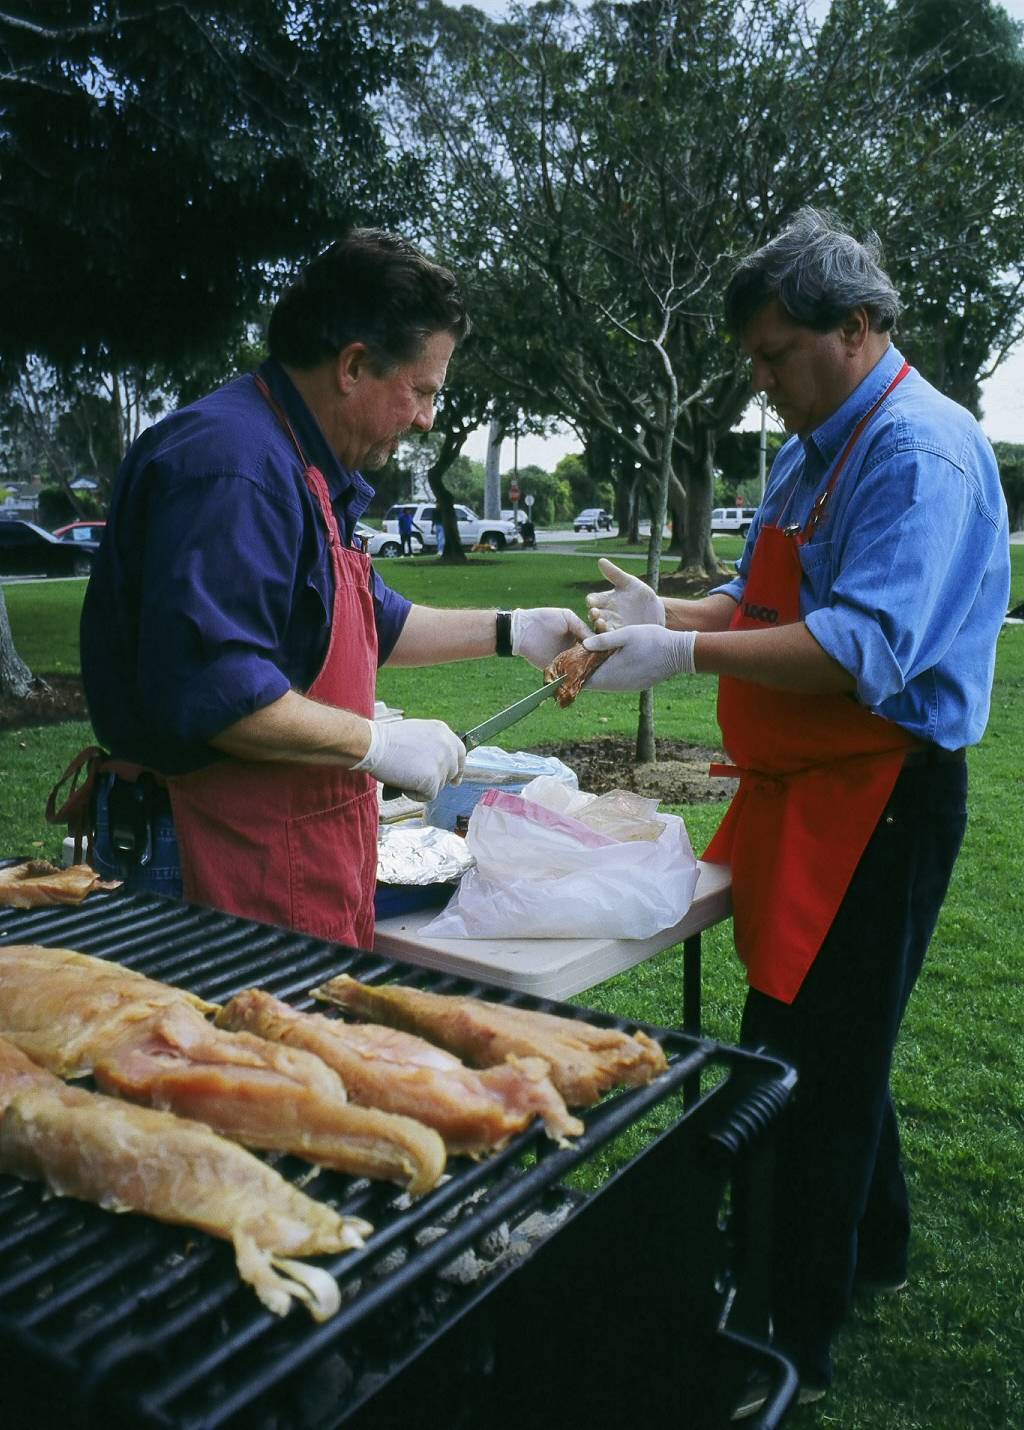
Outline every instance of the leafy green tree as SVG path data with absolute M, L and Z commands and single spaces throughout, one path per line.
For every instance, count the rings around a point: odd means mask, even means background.
M 1024 52 L 1021 26 L 988 0 L 899 0 L 889 15 L 890 60 L 911 77 L 899 118 L 879 145 L 862 145 L 843 181 L 844 210 L 876 228 L 884 243 L 887 265 L 907 305 L 899 341 L 907 356 L 938 388 L 979 416 L 981 386 L 1024 335 Z
M 250 314 L 281 273 L 327 243 L 352 214 L 394 220 L 408 206 L 411 166 L 390 158 L 368 100 L 382 88 L 401 59 L 388 4 L 375 0 L 310 0 L 299 8 L 285 0 L 223 0 L 167 5 L 154 0 L 32 0 L 0 13 L 0 229 L 6 258 L 0 277 L 2 375 L 36 352 L 66 371 L 83 362 L 100 371 L 190 362 L 231 341 L 242 316 Z

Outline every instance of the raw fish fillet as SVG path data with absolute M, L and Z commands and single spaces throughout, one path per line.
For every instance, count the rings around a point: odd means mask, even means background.
M 0 870 L 0 905 L 19 908 L 27 908 L 60 904 L 78 904 L 90 893 L 96 890 L 110 891 L 121 887 L 121 881 L 103 881 L 89 865 L 81 864 L 60 868 L 45 860 L 30 860 Z
M 0 947 L 0 1034 L 53 1073 L 70 1078 L 92 1073 L 104 1090 L 199 1121 L 246 1145 L 292 1153 L 345 1173 L 398 1181 L 416 1195 L 432 1187 L 444 1170 L 445 1150 L 438 1133 L 410 1119 L 346 1105 L 346 1093 L 337 1075 L 311 1054 L 276 1046 L 251 1035 L 227 1033 L 212 1027 L 202 1015 L 216 1007 L 182 990 L 157 982 L 112 963 L 65 950 L 29 945 Z
M 560 707 L 565 708 L 572 704 L 592 674 L 614 652 L 610 651 L 588 651 L 580 642 L 559 654 L 543 672 L 545 682 L 549 683 L 565 674 L 567 678 L 555 693 L 555 698 Z
M 398 985 L 370 986 L 342 974 L 313 991 L 313 995 L 363 1017 L 424 1036 L 477 1067 L 494 1067 L 510 1055 L 542 1058 L 549 1066 L 550 1079 L 570 1107 L 593 1105 L 612 1086 L 646 1084 L 668 1067 L 661 1045 L 641 1031 L 630 1035 L 615 1029 L 598 1028 L 584 1022 L 465 997 L 443 995 Z
M 15 1043 L 21 1050 L 59 1076 L 71 1079 L 89 1074 L 97 1057 L 127 1032 L 165 1008 L 183 1006 L 206 1013 L 215 1011 L 215 1006 L 179 988 L 164 984 L 111 962 L 64 949 L 32 945 L 0 945 L 0 1035 Z
M 512 1135 L 523 1130 L 537 1115 L 543 1119 L 548 1135 L 560 1143 L 584 1130 L 581 1122 L 570 1115 L 563 1100 L 547 1076 L 547 1064 L 536 1058 L 515 1059 L 479 1073 L 421 1038 L 376 1024 L 354 1025 L 317 1014 L 300 1013 L 266 992 L 253 989 L 235 995 L 216 1017 L 219 1027 L 245 1031 L 316 1054 L 340 1075 L 351 1101 L 416 1118 L 439 1131 L 450 1152 L 476 1155 L 499 1147 Z
M 195 1119 L 248 1146 L 289 1153 L 351 1175 L 397 1181 L 417 1196 L 433 1187 L 445 1169 L 445 1147 L 438 1133 L 413 1119 L 348 1104 L 345 1089 L 336 1073 L 311 1053 L 278 1045 L 247 1033 L 227 1032 L 212 1026 L 193 1010 L 178 1006 L 154 1018 L 96 1060 L 93 1076 L 103 1090 Z
M 337 1283 L 325 1270 L 296 1263 L 292 1257 L 334 1253 L 361 1246 L 372 1228 L 362 1220 L 341 1215 L 297 1190 L 259 1159 L 202 1126 L 165 1113 L 144 1109 L 68 1086 L 0 1038 L 0 1170 L 22 1178 L 44 1181 L 54 1193 L 96 1203 L 108 1210 L 141 1212 L 165 1222 L 196 1227 L 233 1244 L 238 1272 L 271 1311 L 282 1316 L 296 1298 L 306 1303 L 315 1319 L 326 1320 L 340 1304 Z

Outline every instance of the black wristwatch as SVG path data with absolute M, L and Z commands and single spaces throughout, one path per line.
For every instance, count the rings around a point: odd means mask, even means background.
M 495 652 L 497 656 L 508 657 L 513 656 L 512 633 L 512 611 L 497 611 L 496 616 L 496 637 Z

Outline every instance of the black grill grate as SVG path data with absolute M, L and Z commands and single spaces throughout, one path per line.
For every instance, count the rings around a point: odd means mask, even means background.
M 786 1070 L 769 1060 L 654 1027 L 670 1059 L 670 1069 L 654 1085 L 613 1096 L 585 1115 L 586 1132 L 570 1149 L 558 1149 L 537 1130 L 528 1130 L 487 1162 L 450 1158 L 449 1179 L 415 1204 L 391 1187 L 319 1171 L 288 1157 L 276 1163 L 283 1173 L 348 1214 L 364 1216 L 376 1229 L 363 1251 L 321 1260 L 342 1287 L 342 1310 L 319 1327 L 299 1308 L 282 1321 L 267 1313 L 235 1273 L 231 1249 L 203 1235 L 134 1216 L 113 1216 L 86 1204 L 45 1198 L 40 1187 L 0 1176 L 0 1382 L 14 1398 L 3 1418 L 7 1425 L 40 1424 L 40 1398 L 62 1404 L 64 1425 L 164 1427 L 319 1427 L 346 1421 L 423 1349 L 517 1269 L 516 1256 L 479 1256 L 488 1236 L 506 1242 L 536 1212 L 553 1228 L 574 1216 L 587 1197 L 566 1187 L 566 1178 L 614 1138 L 705 1072 L 719 1083 L 685 1119 L 699 1124 L 709 1103 L 718 1106 L 712 1142 L 727 1159 L 772 1121 L 789 1092 Z M 0 941 L 50 944 L 105 957 L 218 1002 L 256 984 L 303 1009 L 313 1006 L 307 990 L 343 970 L 367 982 L 391 978 L 436 991 L 476 994 L 507 1003 L 579 1016 L 577 1009 L 417 969 L 219 912 L 150 897 L 92 896 L 79 908 L 0 912 Z M 452 1264 L 469 1251 L 485 1272 L 474 1281 L 451 1274 Z M 633 1026 L 588 1011 L 587 1019 L 610 1026 Z

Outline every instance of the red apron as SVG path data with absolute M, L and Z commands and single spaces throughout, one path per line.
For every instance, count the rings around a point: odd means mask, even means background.
M 203 769 L 167 780 L 179 846 L 184 895 L 192 901 L 362 948 L 372 947 L 379 819 L 376 783 L 369 775 L 327 766 L 245 761 L 227 758 Z M 334 583 L 329 644 L 321 670 L 306 693 L 308 698 L 373 718 L 377 648 L 368 556 L 343 545 L 323 474 L 307 462 L 290 422 L 259 376 L 257 386 L 286 429 L 302 461 L 306 484 L 317 499 L 328 534 Z
M 793 1001 L 826 936 L 859 861 L 892 792 L 906 753 L 920 743 L 901 727 L 873 714 L 848 695 L 808 695 L 776 690 L 730 677 L 720 678 L 717 717 L 732 766 L 711 766 L 714 774 L 740 774 L 739 790 L 702 858 L 731 866 L 735 942 L 752 987 L 787 1004 Z M 850 453 L 875 411 L 910 369 L 907 363 L 855 429 L 804 528 L 767 526 L 759 533 L 743 595 L 729 629 L 764 629 L 799 621 L 802 572 L 798 549 L 812 537 Z

